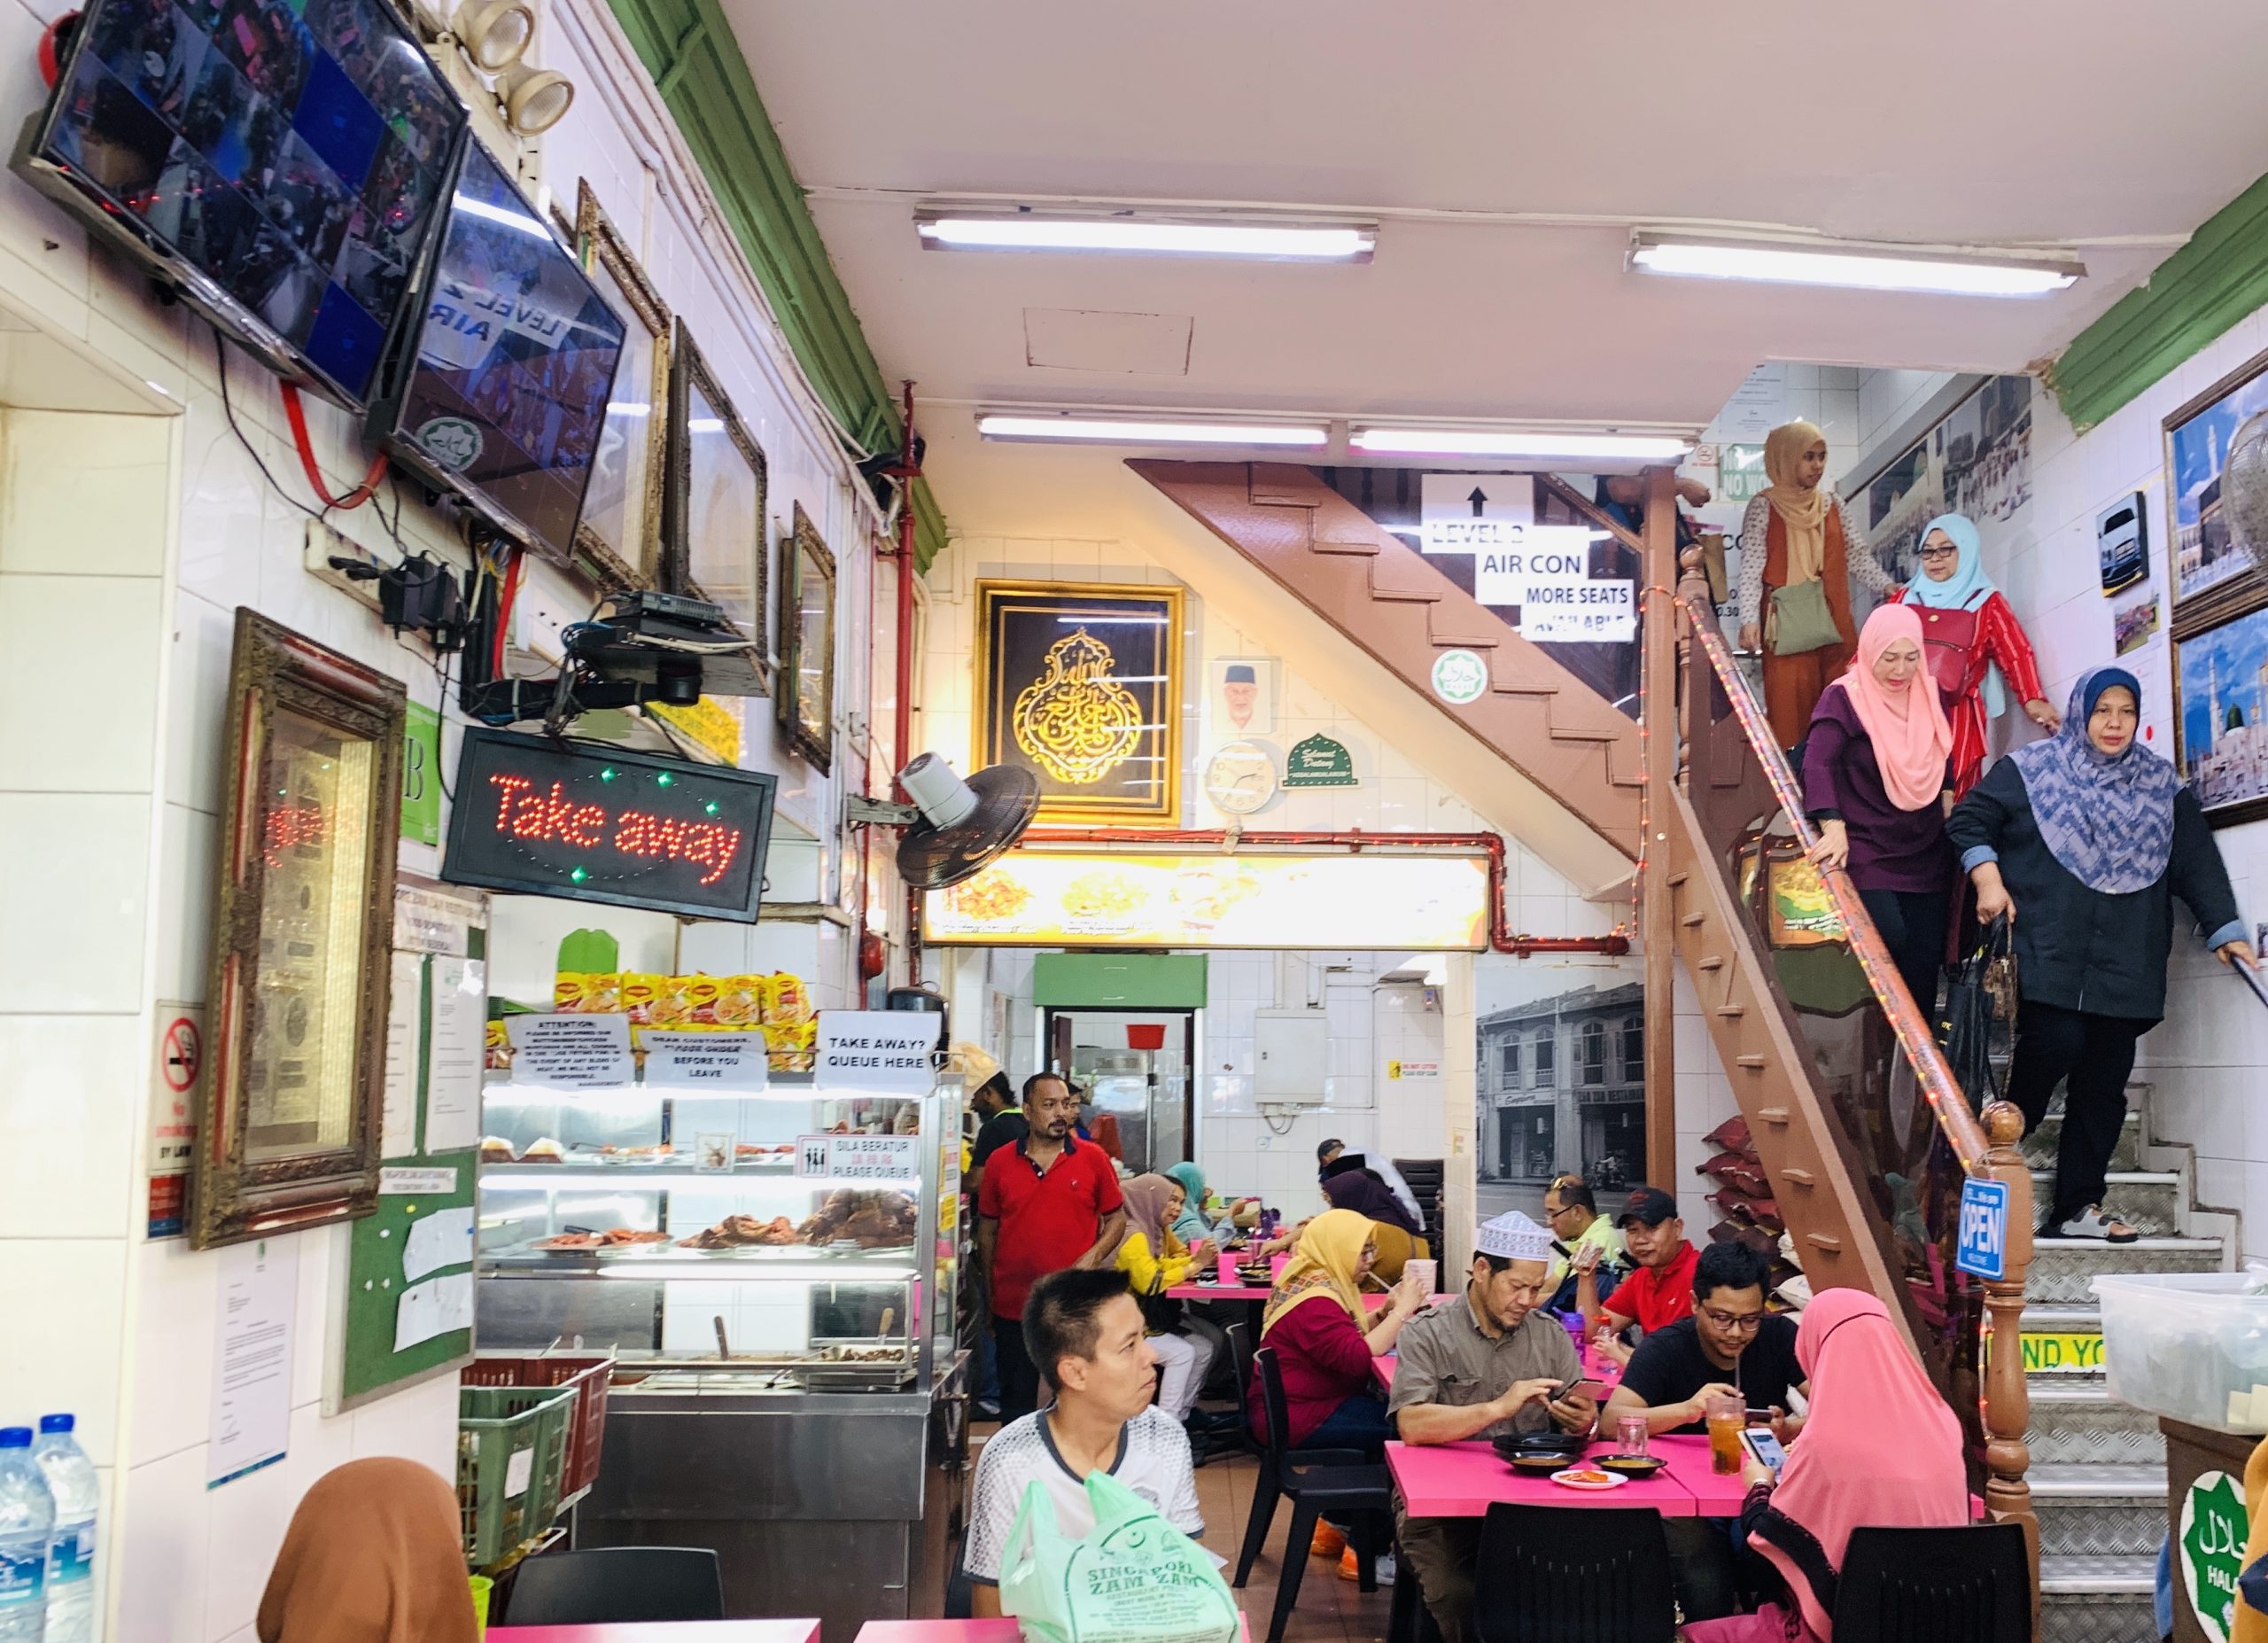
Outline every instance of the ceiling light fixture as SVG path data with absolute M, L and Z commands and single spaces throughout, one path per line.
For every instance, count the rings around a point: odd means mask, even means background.
M 1377 455 L 1430 455 L 1565 460 L 1660 461 L 1682 459 L 1692 448 L 1692 440 L 1671 435 L 1573 432 L 1538 432 L 1506 429 L 1410 426 L 1391 427 L 1358 426 L 1351 431 L 1349 443 L 1356 450 Z
M 523 136 L 535 136 L 554 127 L 568 113 L 575 96 L 575 84 L 563 74 L 522 62 L 497 75 L 496 87 L 510 127 Z
M 976 423 L 981 438 L 998 441 L 1053 441 L 1147 445 L 1191 444 L 1243 447 L 1323 447 L 1328 443 L 1329 429 L 1319 424 L 1290 424 L 1220 421 L 1114 418 L 979 413 Z
M 2086 274 L 2084 265 L 2073 260 L 1994 253 L 1945 253 L 1860 243 L 1744 240 L 1641 231 L 1633 235 L 1628 264 L 1645 272 L 1688 276 L 1923 293 L 1998 297 L 2035 297 L 2067 288 Z
M 450 25 L 453 32 L 482 72 L 495 74 L 517 62 L 532 44 L 535 25 L 534 12 L 525 0 L 461 0 Z
M 1364 262 L 1371 261 L 1378 237 L 1375 222 L 1274 221 L 1263 218 L 1212 220 L 1104 214 L 959 211 L 929 208 L 916 213 L 916 230 L 925 247 L 948 250 L 1046 251 L 1309 261 Z

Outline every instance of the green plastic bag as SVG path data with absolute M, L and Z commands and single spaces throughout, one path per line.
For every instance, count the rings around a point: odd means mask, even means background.
M 1142 1497 L 1110 1475 L 1097 1473 L 1084 1481 L 1096 1526 L 1082 1538 L 1063 1536 L 1043 1484 L 1028 1485 L 1002 1555 L 1000 1594 L 1003 1613 L 1018 1619 L 1023 1638 L 1047 1643 L 1234 1643 L 1240 1624 L 1234 1599 L 1210 1556 Z

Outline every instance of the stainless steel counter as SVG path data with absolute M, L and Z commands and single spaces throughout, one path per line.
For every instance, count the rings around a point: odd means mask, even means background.
M 719 1553 L 728 1616 L 820 1616 L 825 1643 L 849 1643 L 867 1619 L 935 1618 L 942 1614 L 946 1581 L 959 1551 L 967 1478 L 967 1358 L 958 1354 L 929 1389 L 886 1393 L 752 1390 L 729 1377 L 665 1371 L 653 1385 L 617 1386 L 610 1391 L 600 1478 L 576 1515 L 579 1546 L 649 1545 L 711 1546 Z

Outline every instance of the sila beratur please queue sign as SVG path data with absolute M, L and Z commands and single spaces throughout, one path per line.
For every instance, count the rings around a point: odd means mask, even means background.
M 472 728 L 466 732 L 453 791 L 451 821 L 442 878 L 458 884 L 753 923 L 757 919 L 777 782 L 772 774 L 697 764 L 597 744 Z

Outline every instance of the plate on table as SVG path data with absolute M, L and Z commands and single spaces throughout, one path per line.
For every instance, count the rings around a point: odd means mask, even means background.
M 1650 1477 L 1663 1470 L 1669 1462 L 1660 1456 L 1635 1456 L 1610 1454 L 1595 1458 L 1589 1464 L 1621 1476 L 1638 1478 Z
M 1626 1477 L 1600 1470 L 1594 1467 L 1583 1466 L 1551 1473 L 1551 1481 L 1561 1486 L 1580 1491 L 1600 1491 L 1621 1487 L 1630 1481 Z
M 1524 1476 L 1553 1476 L 1568 1467 L 1576 1457 L 1562 1454 L 1503 1454 L 1501 1458 L 1504 1459 L 1515 1471 Z

